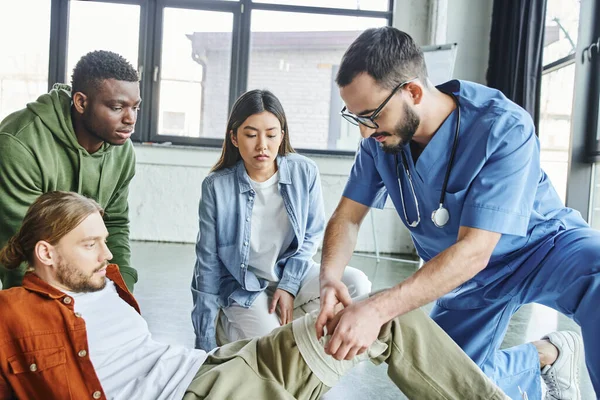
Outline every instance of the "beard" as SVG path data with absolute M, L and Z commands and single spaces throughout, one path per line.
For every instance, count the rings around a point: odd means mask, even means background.
M 100 142 L 104 142 L 109 144 L 113 146 L 120 146 L 124 144 L 124 143 L 111 136 L 111 132 L 106 130 L 104 126 L 91 119 L 88 114 L 84 114 L 82 121 L 83 126 L 89 135 L 94 138 Z
M 405 118 L 403 122 L 399 122 L 396 126 L 393 133 L 384 132 L 380 133 L 387 136 L 397 136 L 400 140 L 397 144 L 387 145 L 385 143 L 381 143 L 381 147 L 385 153 L 396 155 L 401 152 L 403 146 L 411 141 L 420 124 L 420 117 L 411 109 L 407 103 L 404 103 L 404 110 Z
M 106 142 L 112 145 L 116 144 L 112 143 L 101 133 L 99 131 L 94 124 L 90 123 L 87 119 L 86 121 L 85 116 L 83 120 L 83 125 L 86 130 L 92 137 L 101 142 Z
M 101 281 L 97 282 L 93 282 L 94 274 L 108 265 L 108 260 L 95 269 L 88 275 L 77 269 L 77 268 L 61 259 L 57 268 L 56 279 L 59 283 L 73 292 L 78 293 L 84 293 L 100 291 L 106 286 L 106 281 L 105 277 L 101 277 Z

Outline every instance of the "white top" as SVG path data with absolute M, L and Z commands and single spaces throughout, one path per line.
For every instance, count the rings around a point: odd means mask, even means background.
M 275 265 L 277 261 L 290 245 L 294 237 L 294 232 L 284 205 L 283 199 L 278 189 L 279 173 L 277 173 L 264 182 L 256 182 L 251 180 L 251 185 L 256 193 L 252 212 L 250 242 L 249 269 L 259 277 L 272 282 L 280 281 L 275 272 Z
M 114 283 L 107 278 L 105 288 L 97 292 L 85 293 L 66 293 L 74 298 L 74 311 L 80 313 L 85 320 L 89 350 L 89 356 L 108 399 L 133 399 L 180 400 L 207 356 L 205 351 L 158 343 L 152 339 L 147 323 L 135 309 L 119 297 Z

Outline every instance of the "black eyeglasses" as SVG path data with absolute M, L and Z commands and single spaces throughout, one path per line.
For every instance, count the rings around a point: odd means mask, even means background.
M 374 129 L 378 129 L 379 125 L 375 121 L 378 115 L 398 90 L 407 84 L 413 82 L 418 78 L 414 78 L 399 84 L 394 88 L 389 96 L 382 102 L 380 106 L 376 108 L 374 112 L 369 116 L 358 116 L 348 111 L 346 106 L 344 106 L 340 113 L 344 119 L 356 126 L 363 125 L 369 128 Z

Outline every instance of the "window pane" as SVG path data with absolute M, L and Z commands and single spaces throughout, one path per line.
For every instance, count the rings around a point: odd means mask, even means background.
M 576 49 L 578 31 L 580 4 L 580 0 L 547 0 L 547 5 L 543 57 L 543 64 L 545 65 L 574 53 Z
M 572 104 L 573 100 L 575 63 L 542 76 L 541 101 L 541 114 L 539 132 L 541 147 L 541 163 L 542 167 L 549 177 L 564 204 L 566 195 L 571 126 Z
M 592 227 L 596 229 L 600 229 L 600 163 L 597 163 L 593 166 L 595 178 L 592 190 L 592 212 L 590 218 L 590 222 Z
M 318 7 L 325 7 L 336 8 L 351 9 L 375 11 L 389 11 L 389 0 L 252 0 L 256 3 L 266 3 L 290 5 L 294 5 Z
M 386 25 L 387 21 L 382 19 L 253 10 L 252 14 L 250 59 L 248 89 L 263 88 L 269 89 L 280 99 L 287 115 L 292 145 L 296 148 L 302 148 L 356 151 L 360 137 L 358 127 L 346 122 L 340 115 L 340 111 L 343 106 L 334 78 L 343 54 L 349 45 L 364 29 Z
M 47 92 L 48 85 L 47 81 L 49 60 L 50 22 L 50 0 L 25 0 L 23 1 L 0 1 L 0 37 L 4 38 L 0 42 L 0 120 L 10 113 L 25 107 L 26 103 L 33 101 L 40 95 Z M 9 38 L 19 38 L 13 41 Z
M 138 67 L 138 57 L 140 14 L 140 5 L 134 5 L 72 0 L 70 3 L 67 64 L 65 82 L 70 83 L 73 69 L 81 57 L 91 51 L 98 50 L 105 50 L 112 51 L 121 55 L 135 67 Z
M 228 115 L 229 90 L 233 18 L 233 13 L 170 8 L 165 8 L 160 79 L 159 134 L 179 136 L 211 138 L 223 139 Z

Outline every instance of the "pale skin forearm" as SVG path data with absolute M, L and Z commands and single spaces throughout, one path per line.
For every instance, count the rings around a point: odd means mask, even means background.
M 335 280 L 340 281 L 344 270 L 349 262 L 355 247 L 360 226 L 370 208 L 347 198 L 343 197 L 327 225 L 323 242 L 320 279 L 321 282 Z
M 442 296 L 474 276 L 485 267 L 500 237 L 500 234 L 473 228 L 461 227 L 455 244 L 431 260 L 412 276 L 403 282 L 392 288 L 374 295 L 360 302 L 352 303 L 340 285 L 331 283 L 327 286 L 321 288 L 321 310 L 315 326 L 317 337 L 322 337 L 324 326 L 331 335 L 331 339 L 325 349 L 326 353 L 332 355 L 336 360 L 349 359 L 365 351 L 376 339 L 382 325 L 394 318 L 426 304 Z M 337 313 L 332 311 L 337 299 L 343 302 L 345 308 Z
M 358 232 L 360 225 L 356 225 L 346 218 L 342 218 L 334 213 L 327 226 L 324 237 L 322 252 L 320 278 L 321 281 L 334 279 L 340 281 L 345 268 L 348 264 L 356 244 Z
M 329 222 L 326 229 L 323 246 L 320 276 L 320 293 L 321 309 L 315 326 L 318 338 L 322 335 L 325 324 L 332 319 L 341 305 L 348 306 L 353 302 L 347 288 L 341 281 L 344 270 L 350 259 L 355 246 L 360 225 L 368 211 L 368 207 L 347 198 L 343 197 L 340 202 Z
M 500 238 L 500 234 L 480 230 L 472 228 L 461 228 L 457 243 L 440 253 L 407 279 L 390 289 L 380 293 L 369 299 L 373 307 L 379 314 L 379 318 L 384 323 L 398 316 L 425 305 L 441 297 L 470 279 L 487 266 L 489 259 L 494 248 Z

